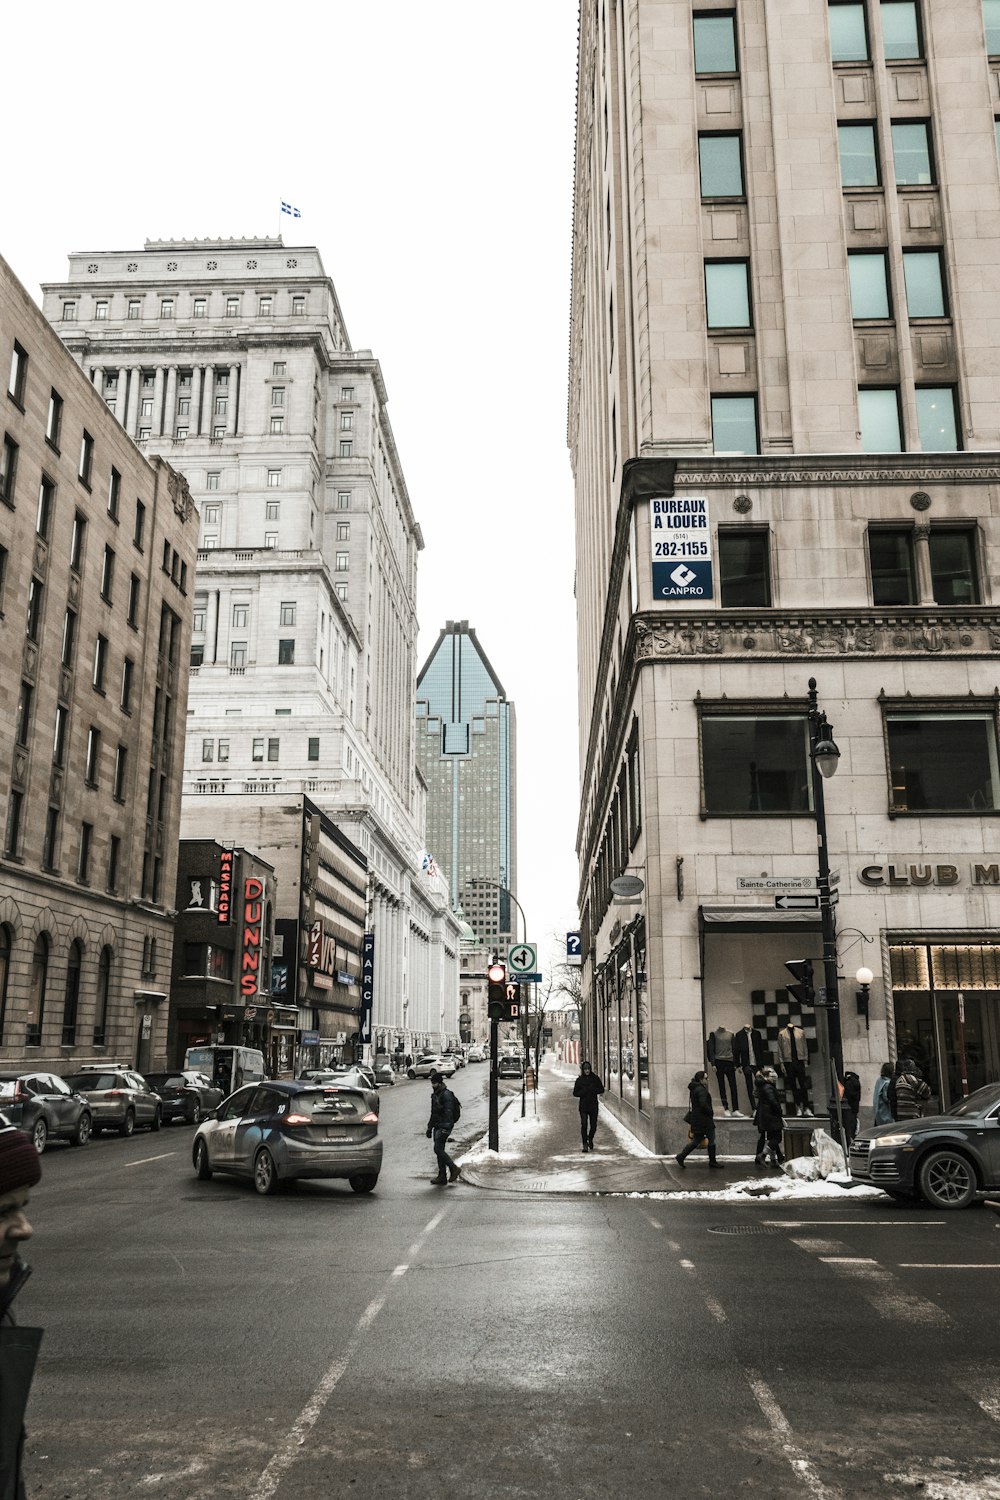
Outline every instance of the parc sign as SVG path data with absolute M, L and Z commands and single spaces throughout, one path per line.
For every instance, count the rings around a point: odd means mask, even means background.
M 682 496 L 654 498 L 650 500 L 650 529 L 653 596 L 657 600 L 707 600 L 713 598 L 713 554 L 711 524 L 708 496 Z

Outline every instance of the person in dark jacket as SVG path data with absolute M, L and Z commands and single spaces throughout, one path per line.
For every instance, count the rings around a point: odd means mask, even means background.
M 583 1152 L 592 1151 L 597 1126 L 599 1109 L 598 1097 L 604 1093 L 604 1086 L 600 1077 L 593 1072 L 590 1062 L 584 1061 L 581 1065 L 581 1072 L 574 1084 L 574 1095 L 579 1101 L 579 1109 Z
M 18 1251 L 33 1233 L 25 1213 L 32 1187 L 41 1179 L 39 1155 L 28 1134 L 10 1127 L 0 1130 L 0 1500 L 26 1500 L 22 1468 L 24 1441 L 24 1417 L 42 1333 L 38 1328 L 16 1328 L 11 1305 L 30 1273 Z
M 435 1070 L 430 1076 L 432 1088 L 431 1113 L 426 1133 L 427 1138 L 433 1138 L 434 1149 L 438 1165 L 437 1177 L 431 1179 L 432 1185 L 443 1185 L 457 1180 L 460 1174 L 458 1166 L 446 1151 L 446 1144 L 454 1128 L 456 1116 L 454 1094 L 447 1088 L 443 1075 Z
M 895 1065 L 895 1075 L 890 1096 L 894 1101 L 893 1114 L 896 1121 L 915 1119 L 921 1116 L 923 1103 L 930 1097 L 931 1091 L 929 1086 L 922 1078 L 919 1066 L 911 1059 L 898 1059 Z
M 716 1158 L 716 1134 L 712 1099 L 707 1084 L 707 1073 L 700 1069 L 689 1082 L 690 1108 L 686 1117 L 691 1129 L 691 1139 L 688 1144 L 674 1159 L 684 1169 L 686 1157 L 701 1145 L 703 1141 L 707 1144 L 710 1168 L 719 1170 L 720 1166 Z
M 773 1068 L 768 1067 L 761 1070 L 757 1076 L 758 1084 L 755 1094 L 755 1106 L 754 1121 L 758 1129 L 758 1142 L 755 1160 L 758 1165 L 764 1165 L 764 1144 L 766 1140 L 769 1163 L 777 1167 L 784 1159 L 781 1149 L 781 1141 L 784 1117 L 777 1088 L 777 1074 Z
M 890 1086 L 893 1075 L 893 1065 L 890 1061 L 882 1065 L 880 1077 L 875 1084 L 873 1094 L 873 1124 L 878 1125 L 892 1123 L 893 1117 L 889 1094 Z

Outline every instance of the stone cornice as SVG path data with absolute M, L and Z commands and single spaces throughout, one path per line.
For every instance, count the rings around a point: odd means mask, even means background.
M 683 659 L 751 661 L 825 657 L 871 659 L 941 656 L 968 658 L 994 657 L 1000 654 L 1000 612 L 990 609 L 957 610 L 915 610 L 904 612 L 868 610 L 747 612 L 734 616 L 691 612 L 675 615 L 645 613 L 635 617 L 635 656 L 639 662 Z
M 720 487 L 803 486 L 903 483 L 924 484 L 1000 481 L 1000 456 L 993 449 L 935 455 L 880 455 L 876 458 L 820 455 L 804 461 L 802 455 L 782 459 L 769 455 L 747 464 L 746 459 L 734 459 L 727 465 L 710 456 L 700 461 L 687 458 L 677 460 L 673 476 L 664 466 L 664 479 L 671 479 L 676 488 Z

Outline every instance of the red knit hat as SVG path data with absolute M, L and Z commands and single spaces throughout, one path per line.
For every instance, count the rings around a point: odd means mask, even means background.
M 41 1165 L 38 1152 L 29 1136 L 24 1132 L 12 1127 L 0 1129 L 0 1197 L 19 1189 L 32 1186 L 38 1183 L 41 1177 Z

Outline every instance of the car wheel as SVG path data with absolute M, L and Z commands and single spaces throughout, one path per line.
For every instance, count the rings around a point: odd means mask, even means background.
M 199 1180 L 208 1181 L 213 1175 L 206 1143 L 203 1138 L 198 1138 L 194 1144 L 192 1158 L 195 1171 Z
M 257 1192 L 262 1195 L 272 1195 L 277 1192 L 279 1185 L 279 1180 L 276 1168 L 270 1151 L 263 1147 L 257 1154 L 254 1160 L 253 1175 L 254 1185 Z
M 73 1146 L 79 1147 L 85 1145 L 90 1140 L 92 1133 L 92 1119 L 88 1111 L 82 1111 L 75 1129 L 70 1139 Z
M 201 1123 L 202 1115 L 202 1111 L 199 1104 L 195 1103 L 192 1108 L 187 1117 L 187 1122 L 196 1127 Z
M 412 1068 L 409 1069 L 407 1074 L 408 1078 L 412 1080 L 416 1078 L 416 1071 Z
M 123 1121 L 119 1128 L 119 1134 L 123 1137 L 129 1137 L 134 1133 L 135 1123 L 135 1116 L 134 1112 L 131 1108 L 127 1110 Z
M 150 1125 L 151 1132 L 159 1132 L 162 1124 L 162 1114 L 161 1110 L 158 1106 L 154 1111 L 154 1115 Z
M 378 1174 L 357 1174 L 349 1177 L 349 1183 L 354 1193 L 365 1194 L 370 1193 L 375 1189 L 378 1179 Z
M 967 1208 L 975 1198 L 978 1185 L 975 1170 L 971 1162 L 961 1153 L 953 1150 L 944 1149 L 930 1152 L 920 1165 L 918 1177 L 921 1194 L 932 1207 L 948 1210 Z
M 46 1149 L 48 1130 L 47 1124 L 43 1116 L 39 1116 L 36 1120 L 31 1130 L 31 1138 L 38 1154 L 42 1154 Z

